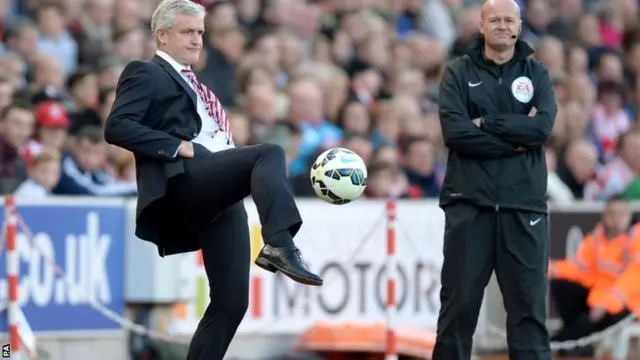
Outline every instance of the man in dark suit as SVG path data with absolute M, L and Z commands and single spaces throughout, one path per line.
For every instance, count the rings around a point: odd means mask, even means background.
M 163 0 L 153 14 L 152 27 L 158 46 L 157 55 L 149 62 L 134 61 L 126 66 L 119 80 L 115 101 L 105 127 L 105 138 L 110 143 L 132 151 L 136 159 L 138 198 L 136 235 L 157 245 L 161 256 L 201 250 L 210 287 L 210 304 L 193 337 L 187 360 L 221 360 L 225 353 L 248 307 L 248 292 L 250 249 L 248 224 L 243 199 L 251 194 L 257 207 L 266 244 L 256 260 L 256 264 L 272 273 L 278 271 L 300 283 L 318 286 L 322 284 L 322 279 L 308 270 L 292 240 L 303 223 L 287 183 L 284 152 L 281 147 L 268 144 L 235 148 L 226 115 L 216 96 L 197 80 L 190 68 L 199 58 L 204 30 L 204 7 L 187 0 Z

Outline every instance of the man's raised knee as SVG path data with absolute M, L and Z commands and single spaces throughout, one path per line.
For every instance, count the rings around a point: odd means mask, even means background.
M 273 144 L 262 144 L 258 146 L 262 146 L 261 152 L 265 155 L 263 156 L 280 158 L 284 160 L 285 158 L 285 152 L 283 148 L 279 145 Z

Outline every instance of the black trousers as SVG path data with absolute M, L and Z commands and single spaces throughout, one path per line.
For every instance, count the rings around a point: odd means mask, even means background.
M 510 360 L 551 360 L 548 331 L 545 327 L 548 260 L 548 247 L 547 218 L 545 214 L 503 210 L 497 212 L 462 203 L 449 206 L 445 209 L 444 259 L 441 275 L 441 307 L 438 322 L 437 337 L 432 360 L 470 360 L 472 349 L 472 338 L 475 331 L 486 285 L 495 269 L 507 314 L 507 339 Z
M 552 341 L 559 341 L 575 340 L 603 330 L 613 325 L 627 317 L 630 313 L 627 309 L 615 314 L 607 314 L 597 322 L 591 322 L 589 318 L 589 313 L 590 309 L 587 303 L 587 298 L 590 291 L 579 284 L 565 280 L 552 280 L 550 284 L 550 290 L 563 323 L 561 330 L 552 337 Z
M 186 173 L 175 177 L 169 183 L 169 196 L 176 209 L 176 215 L 182 224 L 196 232 L 203 256 L 203 260 L 210 287 L 210 303 L 192 339 L 186 360 L 222 360 L 248 307 L 250 256 L 250 236 L 246 211 L 242 200 L 251 195 L 257 207 L 265 241 L 278 232 L 289 230 L 293 237 L 303 223 L 286 180 L 285 157 L 283 149 L 276 145 L 263 144 L 210 153 L 203 147 L 197 144 L 194 158 L 184 160 Z

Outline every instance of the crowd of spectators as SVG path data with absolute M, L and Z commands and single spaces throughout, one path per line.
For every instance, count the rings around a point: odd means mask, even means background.
M 280 144 L 287 153 L 290 183 L 297 196 L 313 196 L 308 176 L 309 165 L 322 150 L 342 145 L 357 152 L 369 166 L 367 196 L 380 198 L 398 194 L 410 198 L 437 198 L 448 155 L 440 134 L 437 100 L 440 76 L 447 59 L 462 55 L 478 33 L 481 0 L 260 0 L 200 1 L 208 10 L 203 54 L 195 69 L 201 81 L 217 95 L 228 111 L 235 142 L 239 146 L 264 142 Z M 153 58 L 156 45 L 148 23 L 158 0 L 0 0 L 0 192 L 27 196 L 72 195 L 118 196 L 135 194 L 135 168 L 132 154 L 104 143 L 101 129 L 113 102 L 118 76 L 128 61 Z M 640 132 L 635 125 L 640 119 L 640 31 L 638 27 L 638 0 L 520 0 L 523 22 L 522 38 L 537 50 L 534 56 L 549 69 L 560 108 L 547 153 L 551 201 L 600 200 L 618 191 L 640 199 Z

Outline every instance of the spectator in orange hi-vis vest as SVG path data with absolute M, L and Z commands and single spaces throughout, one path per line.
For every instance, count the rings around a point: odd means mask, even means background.
M 620 194 L 610 198 L 606 203 L 601 222 L 584 239 L 574 256 L 563 260 L 550 261 L 549 274 L 551 279 L 550 290 L 563 323 L 562 329 L 552 337 L 551 341 L 562 341 L 578 339 L 611 326 L 633 313 L 640 311 L 640 224 L 632 225 L 632 214 L 628 203 Z M 569 356 L 593 356 L 593 348 L 585 347 L 563 354 Z

